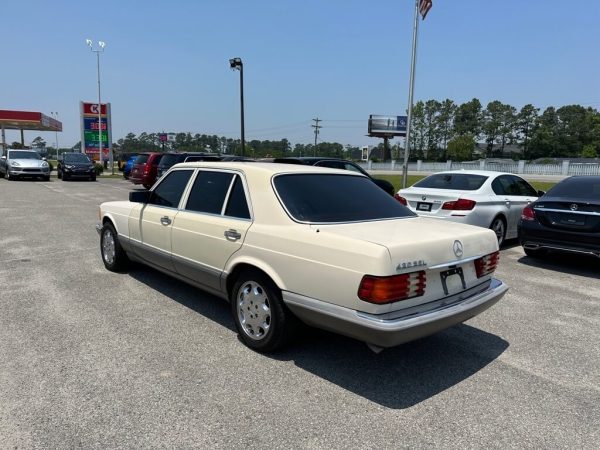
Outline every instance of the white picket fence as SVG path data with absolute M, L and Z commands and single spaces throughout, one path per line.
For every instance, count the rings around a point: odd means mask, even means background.
M 487 170 L 519 174 L 568 176 L 571 175 L 600 175 L 600 164 L 590 163 L 570 163 L 570 161 L 564 161 L 560 164 L 532 164 L 525 161 L 503 162 L 481 160 L 473 162 L 455 162 L 451 161 L 441 162 L 426 162 L 420 161 L 409 163 L 408 168 L 409 172 L 437 172 L 449 170 Z M 372 171 L 395 171 L 402 172 L 402 161 L 380 162 L 375 163 L 370 161 L 359 164 L 365 169 Z

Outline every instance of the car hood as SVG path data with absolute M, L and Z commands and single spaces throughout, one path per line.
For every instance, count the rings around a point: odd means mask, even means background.
M 493 231 L 484 228 L 420 217 L 410 217 L 401 219 L 333 225 L 311 225 L 323 233 L 332 233 L 381 245 L 389 250 L 394 273 L 408 271 L 413 267 L 423 268 L 481 256 L 491 253 L 498 250 L 497 240 Z M 459 241 L 463 251 L 455 253 L 455 241 Z
M 46 162 L 42 160 L 30 159 L 10 159 L 10 163 L 14 163 L 14 162 L 18 163 L 20 167 L 27 168 L 37 168 L 44 167 L 44 163 L 48 164 Z

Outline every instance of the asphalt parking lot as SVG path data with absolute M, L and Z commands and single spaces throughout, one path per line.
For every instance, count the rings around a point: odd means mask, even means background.
M 0 448 L 185 448 L 198 447 L 239 448 L 597 448 L 600 437 L 600 262 L 592 259 L 554 255 L 544 262 L 529 259 L 514 241 L 502 250 L 497 276 L 512 287 L 496 306 L 468 322 L 428 338 L 374 355 L 363 343 L 317 330 L 306 330 L 291 349 L 269 357 L 255 353 L 238 342 L 227 303 L 143 266 L 135 266 L 127 275 L 105 271 L 99 253 L 99 238 L 94 228 L 100 202 L 126 199 L 133 185 L 123 180 L 103 179 L 96 182 L 10 181 L 0 179 Z

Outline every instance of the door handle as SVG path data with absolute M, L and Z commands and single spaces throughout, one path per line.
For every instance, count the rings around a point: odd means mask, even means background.
M 168 216 L 165 216 L 161 217 L 160 221 L 162 225 L 167 226 L 171 224 L 171 220 Z
M 241 237 L 241 235 L 237 230 L 231 229 L 224 232 L 224 236 L 229 240 L 239 240 Z

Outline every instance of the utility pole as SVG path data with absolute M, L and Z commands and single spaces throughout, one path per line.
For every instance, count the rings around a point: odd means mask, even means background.
M 318 118 L 312 119 L 315 123 L 315 124 L 310 126 L 315 129 L 314 132 L 315 136 L 314 151 L 314 156 L 316 156 L 317 148 L 317 138 L 319 133 L 319 129 L 323 127 L 318 124 L 322 121 L 322 120 L 317 117 Z

